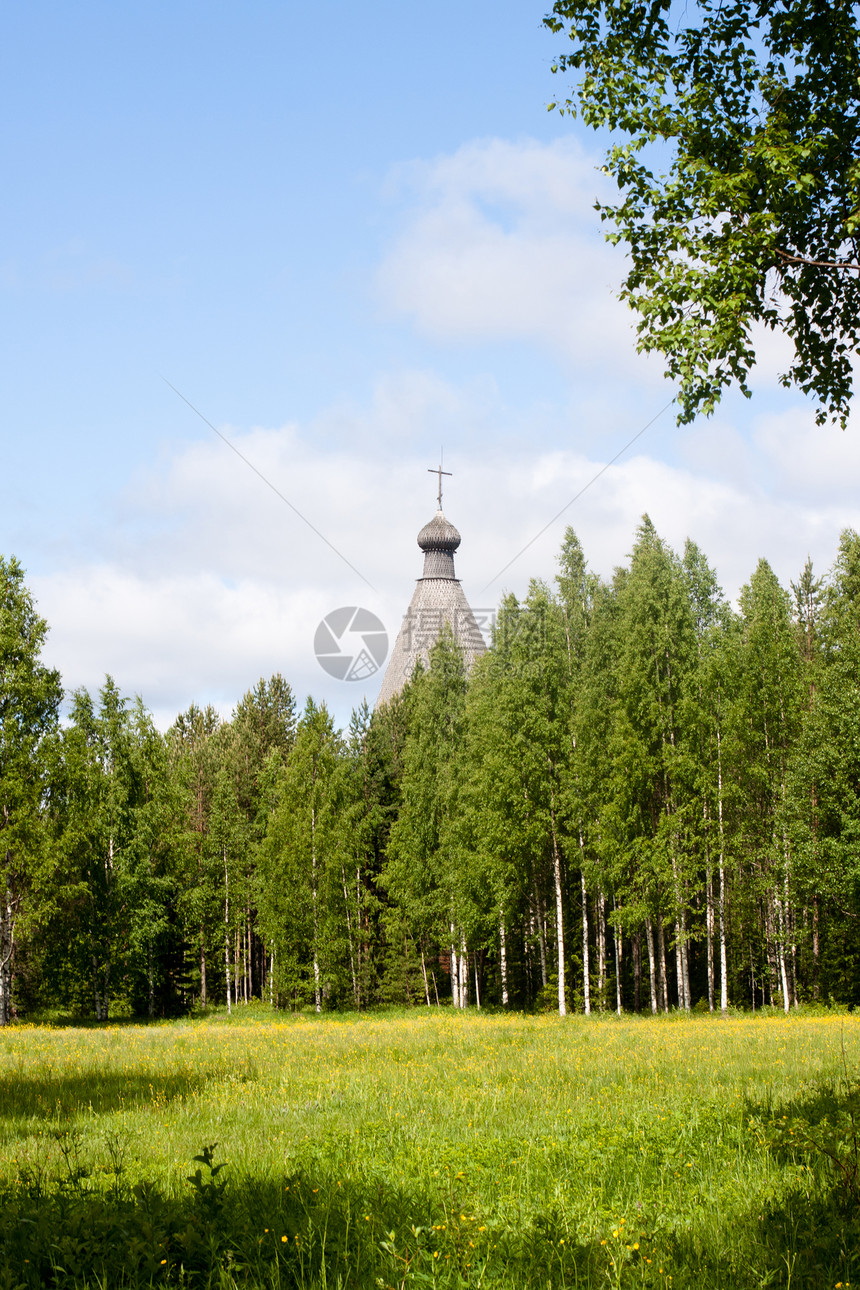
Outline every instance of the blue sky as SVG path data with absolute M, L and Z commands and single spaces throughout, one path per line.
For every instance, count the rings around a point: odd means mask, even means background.
M 669 411 L 497 582 L 493 576 L 672 396 L 657 364 L 635 356 L 631 319 L 615 298 L 624 258 L 605 244 L 592 205 L 601 190 L 599 139 L 545 108 L 560 89 L 549 71 L 557 45 L 531 1 L 342 4 L 7 3 L 0 66 L 4 121 L 0 259 L 3 389 L 0 552 L 20 558 L 52 632 L 46 654 L 69 686 L 99 687 L 108 671 L 127 694 L 140 693 L 163 726 L 192 702 L 214 702 L 225 715 L 259 676 L 282 670 L 299 695 L 325 698 L 343 721 L 364 694 L 372 703 L 380 679 L 346 685 L 325 676 L 312 656 L 315 624 L 337 605 L 364 603 L 395 633 L 421 565 L 414 538 L 435 507 L 431 467 L 445 445 L 447 513 L 464 535 L 457 568 L 472 604 L 491 609 L 504 589 L 523 594 L 532 575 L 551 579 L 565 521 L 576 527 L 591 565 L 607 577 L 625 558 L 643 510 L 674 546 L 694 536 L 733 596 L 763 555 L 787 583 L 810 553 L 821 572 L 832 562 L 841 528 L 860 525 L 858 433 L 815 428 L 813 408 L 777 385 L 781 345 L 766 336 L 754 400 L 728 399 L 713 420 L 678 430 Z M 361 582 L 164 383 L 170 381 L 366 576 Z

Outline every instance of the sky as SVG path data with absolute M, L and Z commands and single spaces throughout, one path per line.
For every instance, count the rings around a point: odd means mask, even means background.
M 463 534 L 456 569 L 471 604 L 490 618 L 504 591 L 524 595 L 532 577 L 552 581 L 566 524 L 576 529 L 590 567 L 607 579 L 627 559 L 643 512 L 676 550 L 689 535 L 701 546 L 733 599 L 763 556 L 786 586 L 809 558 L 826 573 L 845 527 L 860 527 L 860 426 L 816 428 L 811 403 L 777 384 L 784 356 L 778 337 L 762 336 L 752 400 L 729 395 L 712 419 L 677 428 L 659 362 L 636 355 L 633 316 L 616 300 L 625 256 L 607 244 L 593 202 L 611 196 L 599 168 L 604 140 L 546 107 L 561 89 L 550 69 L 560 41 L 541 26 L 546 3 L 521 0 L 296 4 L 183 0 L 111 3 L 6 0 L 0 63 L 4 196 L 0 208 L 0 479 L 0 555 L 17 557 L 50 630 L 43 656 L 72 690 L 97 691 L 109 673 L 127 696 L 140 695 L 162 729 L 191 704 L 212 703 L 225 717 L 259 678 L 282 672 L 298 698 L 325 701 L 341 725 L 364 698 L 372 706 L 383 674 L 341 682 L 320 668 L 313 647 L 319 621 L 343 605 L 367 608 L 394 638 L 422 565 L 414 538 L 436 509 L 435 468 L 444 452 L 444 512 Z

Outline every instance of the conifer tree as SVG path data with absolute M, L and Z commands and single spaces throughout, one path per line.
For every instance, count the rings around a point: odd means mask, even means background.
M 390 918 L 391 935 L 403 943 L 404 989 L 410 992 L 409 942 L 439 954 L 445 946 L 449 961 L 454 1006 L 465 1007 L 469 996 L 469 939 L 475 930 L 462 880 L 455 823 L 458 795 L 458 772 L 464 725 L 466 681 L 462 656 L 448 628 L 431 648 L 428 671 L 417 671 L 411 682 L 411 713 L 409 730 L 404 748 L 400 811 L 391 829 L 383 881 L 395 907 Z
M 617 660 L 615 717 L 609 750 L 613 765 L 607 783 L 611 796 L 610 809 L 603 812 L 612 874 L 623 917 L 629 924 L 644 919 L 652 963 L 653 925 L 656 929 L 657 992 L 664 1008 L 669 1006 L 663 930 L 667 924 L 673 928 L 678 1006 L 688 1010 L 692 1003 L 689 970 L 688 889 L 694 877 L 684 843 L 684 803 L 679 781 L 679 760 L 684 739 L 683 700 L 695 661 L 694 622 L 687 589 L 678 560 L 658 536 L 647 515 L 637 531 L 629 572 L 615 583 L 618 602 L 616 632 Z
M 791 756 L 790 783 L 796 862 L 794 876 L 805 911 L 806 936 L 811 962 L 811 995 L 817 999 L 824 989 L 836 997 L 860 1003 L 856 972 L 860 961 L 860 936 L 856 930 L 860 911 L 860 865 L 857 860 L 860 837 L 860 586 L 860 537 L 849 529 L 841 535 L 838 555 L 825 597 L 808 564 L 794 591 L 800 647 L 806 677 L 803 726 Z
M 167 736 L 176 814 L 173 824 L 174 862 L 179 878 L 177 897 L 178 918 L 186 946 L 193 954 L 195 966 L 189 975 L 196 1001 L 204 1008 L 209 1004 L 214 978 L 220 978 L 218 966 L 221 960 L 222 938 L 221 898 L 222 869 L 218 855 L 209 844 L 213 796 L 224 739 L 216 737 L 221 719 L 210 704 L 204 710 L 193 704 L 179 715 Z
M 344 865 L 344 838 L 341 822 L 343 782 L 339 764 L 341 742 L 327 710 L 308 699 L 289 758 L 277 775 L 272 803 L 260 852 L 257 897 L 261 931 L 274 952 L 276 989 L 281 997 L 298 1005 L 310 994 L 317 1012 L 329 1001 L 337 1002 L 343 993 L 344 908 L 341 896 Z
M 772 1003 L 779 998 L 786 1012 L 798 996 L 793 961 L 796 938 L 791 845 L 787 794 L 789 758 L 799 727 L 803 690 L 801 665 L 789 596 L 765 560 L 761 560 L 740 596 L 742 625 L 736 669 L 733 678 L 734 700 L 732 709 L 734 773 L 738 784 L 737 834 L 746 869 L 745 885 L 753 903 L 747 907 L 747 934 L 762 952 L 758 966 L 759 984 L 763 998 L 765 985 Z
M 36 613 L 33 597 L 24 583 L 24 572 L 17 560 L 0 558 L 0 868 L 0 1025 L 7 1025 L 12 1016 L 15 957 L 22 931 L 38 924 L 40 899 L 49 895 L 51 864 L 44 808 L 47 774 L 46 741 L 56 727 L 61 696 L 59 673 L 41 663 L 40 657 L 47 632 L 47 622 Z

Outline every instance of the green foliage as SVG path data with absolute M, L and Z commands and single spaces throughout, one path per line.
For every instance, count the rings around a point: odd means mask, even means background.
M 622 190 L 620 203 L 598 207 L 614 227 L 609 240 L 626 244 L 632 262 L 621 294 L 639 312 L 639 347 L 665 356 L 667 375 L 678 381 L 679 421 L 689 423 L 700 411 L 711 413 L 725 388 L 733 383 L 748 395 L 747 379 L 756 357 L 756 325 L 784 333 L 794 349 L 782 383 L 797 386 L 817 400 L 819 423 L 830 417 L 846 425 L 852 387 L 852 356 L 857 347 L 860 294 L 857 233 L 860 216 L 860 36 L 856 4 L 802 3 L 798 0 L 699 0 L 688 6 L 620 0 L 556 0 L 545 25 L 572 41 L 552 70 L 580 76 L 574 95 L 557 106 L 621 138 L 609 148 L 604 168 Z
M 266 1003 L 299 1012 L 405 1004 L 439 1008 L 450 994 L 458 1005 L 592 1011 L 795 1006 L 806 1000 L 860 1003 L 860 725 L 860 539 L 846 532 L 831 576 L 819 579 L 808 562 L 788 593 L 762 560 L 732 612 L 703 553 L 691 541 L 676 555 L 645 516 L 627 562 L 607 585 L 589 571 L 575 533 L 565 533 L 554 588 L 534 582 L 523 600 L 503 599 L 491 646 L 467 677 L 453 637 L 445 631 L 402 695 L 373 714 L 362 704 L 344 735 L 311 699 L 297 724 L 291 689 L 281 676 L 261 681 L 240 700 L 230 722 L 192 705 L 162 737 L 140 699 L 131 704 L 109 677 L 95 699 L 83 690 L 72 696 L 68 725 L 56 728 L 57 679 L 37 663 L 44 629 L 15 574 L 1 645 L 24 662 L 7 668 L 2 741 L 6 901 L 0 908 L 20 1012 L 63 1009 L 77 1018 L 158 1015 Z
M 449 632 L 444 631 L 430 652 L 429 669 L 413 675 L 409 691 L 410 719 L 403 750 L 400 810 L 390 829 L 386 864 L 382 881 L 395 907 L 388 919 L 390 940 L 403 945 L 404 986 L 414 978 L 409 966 L 409 942 L 438 953 L 441 946 L 460 948 L 473 931 L 468 876 L 461 871 L 456 830 L 460 756 L 462 747 L 466 684 L 462 657 Z
M 24 584 L 24 571 L 14 558 L 8 561 L 0 555 L 0 1026 L 7 1024 L 12 1017 L 15 958 L 21 934 L 38 926 L 43 902 L 51 886 L 53 866 L 43 807 L 52 763 L 50 738 L 56 728 L 61 693 L 59 673 L 42 665 L 40 655 L 47 631 L 47 623 L 37 615 L 32 597 Z

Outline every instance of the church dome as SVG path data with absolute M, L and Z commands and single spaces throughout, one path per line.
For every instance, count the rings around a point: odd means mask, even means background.
M 446 519 L 440 508 L 434 516 L 420 531 L 417 538 L 418 545 L 425 553 L 438 551 L 453 554 L 459 547 L 461 540 L 461 536 L 457 529 Z

